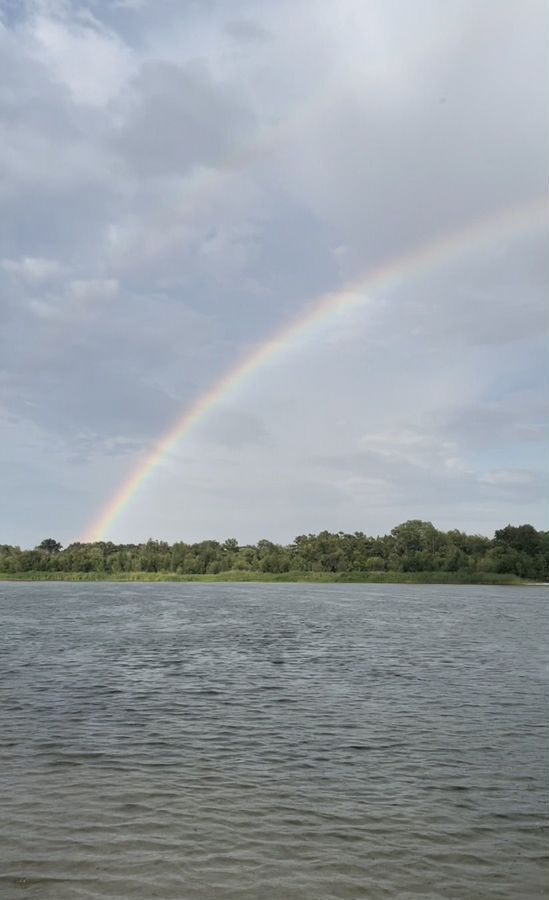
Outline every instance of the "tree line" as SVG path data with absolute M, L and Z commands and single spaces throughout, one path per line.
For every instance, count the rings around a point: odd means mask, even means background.
M 256 545 L 240 545 L 234 537 L 224 541 L 208 540 L 190 544 L 180 541 L 172 544 L 152 539 L 140 544 L 115 544 L 111 542 L 73 543 L 64 548 L 54 538 L 45 538 L 35 549 L 27 550 L 6 544 L 0 546 L 0 573 L 50 572 L 119 574 L 126 573 L 172 573 L 184 575 L 214 575 L 226 572 L 309 573 L 440 572 L 468 575 L 479 573 L 509 574 L 537 580 L 547 580 L 549 576 L 549 532 L 538 531 L 532 525 L 508 526 L 496 531 L 493 538 L 467 534 L 459 530 L 439 531 L 430 522 L 410 520 L 393 528 L 388 535 L 371 537 L 361 532 L 348 533 L 323 531 L 318 534 L 299 535 L 287 546 L 260 539 Z

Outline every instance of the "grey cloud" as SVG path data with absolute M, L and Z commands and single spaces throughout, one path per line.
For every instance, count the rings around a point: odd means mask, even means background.
M 441 413 L 440 420 L 441 426 L 452 439 L 459 440 L 470 449 L 513 445 L 517 443 L 544 443 L 547 435 L 549 405 L 544 388 L 514 391 L 498 399 L 479 401 L 472 407 L 458 407 Z
M 92 250 L 116 203 L 117 187 L 113 179 L 113 160 L 99 142 L 98 116 L 83 113 L 76 108 L 65 90 L 50 81 L 46 67 L 24 59 L 13 66 L 14 50 L 3 57 L 4 104 L 0 104 L 0 116 L 3 124 L 4 138 L 0 151 L 0 194 L 4 211 L 0 224 L 0 244 L 2 255 L 9 259 L 55 258 L 64 267 L 73 253 L 82 254 L 82 242 Z M 20 85 L 18 72 L 28 64 Z
M 342 91 L 311 126 L 305 153 L 299 150 L 300 140 L 286 152 L 287 165 L 293 187 L 320 215 L 336 223 L 364 262 L 392 256 L 425 240 L 478 220 L 490 210 L 501 209 L 544 194 L 548 137 L 539 133 L 539 121 L 544 118 L 546 66 L 542 32 L 533 33 L 534 9 L 525 18 L 518 6 L 509 6 L 501 18 L 498 39 L 489 45 L 478 39 L 479 18 L 469 21 L 466 13 L 447 55 L 426 52 L 424 65 L 411 68 L 406 85 L 364 80 L 364 90 Z
M 199 539 L 214 536 L 220 539 L 229 535 L 235 536 L 242 542 L 254 542 L 263 537 L 273 540 L 288 541 L 296 535 L 313 530 L 321 523 L 344 523 L 348 508 L 345 495 L 338 487 L 309 475 L 292 473 L 270 456 L 258 462 L 257 458 L 249 465 L 235 465 L 233 458 L 208 457 L 208 468 L 191 463 L 181 466 L 182 475 L 174 497 L 173 482 L 159 480 L 157 495 L 150 504 L 149 510 L 155 533 L 172 533 L 184 538 L 191 532 Z M 184 514 L 178 516 L 173 510 L 178 508 L 192 511 L 192 521 Z M 212 479 L 211 473 L 223 469 L 223 479 Z M 269 512 L 269 524 L 261 510 Z
M 205 67 L 197 63 L 183 67 L 165 62 L 152 62 L 144 65 L 133 83 L 131 95 L 126 103 L 129 112 L 116 137 L 115 145 L 128 161 L 140 173 L 165 176 L 176 173 L 184 173 L 196 165 L 216 166 L 223 163 L 229 154 L 234 154 L 249 130 L 253 120 L 249 112 L 223 85 L 214 83 Z
M 216 410 L 215 416 L 200 427 L 200 433 L 206 440 L 218 445 L 236 448 L 265 442 L 269 436 L 267 427 L 262 419 L 257 415 L 237 409 L 222 408 Z
M 536 503 L 546 490 L 547 480 L 543 472 L 516 468 L 495 469 L 486 471 L 469 471 L 460 465 L 452 466 L 452 458 L 447 459 L 446 465 L 438 463 L 419 465 L 408 459 L 392 457 L 373 452 L 365 452 L 335 457 L 318 458 L 315 462 L 331 483 L 362 497 L 374 505 L 415 508 L 419 511 L 428 508 L 447 508 L 451 504 L 456 506 L 514 502 L 526 504 Z
M 549 276 L 547 261 L 545 229 L 540 229 L 525 240 L 521 235 L 496 241 L 497 249 L 489 247 L 475 254 L 473 247 L 469 258 L 445 265 L 428 279 L 417 278 L 408 291 L 394 298 L 389 291 L 388 300 L 378 321 L 378 328 L 390 326 L 391 317 L 397 316 L 401 327 L 409 330 L 417 339 L 434 346 L 449 342 L 461 342 L 469 346 L 499 346 L 538 337 L 549 329 L 546 313 L 546 286 Z
M 228 35 L 238 43 L 250 44 L 263 43 L 272 39 L 271 35 L 267 30 L 251 20 L 241 19 L 233 19 L 225 24 L 225 30 Z
M 132 378 L 131 373 L 111 367 L 107 368 L 93 361 L 87 365 L 81 361 L 77 369 L 74 354 L 65 353 L 57 361 L 56 368 L 49 371 L 39 370 L 39 387 L 32 371 L 12 380 L 5 391 L 7 403 L 20 410 L 20 415 L 48 432 L 62 434 L 69 445 L 76 439 L 80 448 L 79 436 L 84 435 L 86 444 L 97 449 L 102 447 L 105 434 L 107 447 L 112 446 L 112 436 L 136 436 L 142 439 L 158 434 L 168 427 L 177 413 L 177 406 L 165 393 L 142 379 Z M 119 447 L 124 450 L 125 445 L 120 442 Z
M 24 306 L 22 294 L 11 312 L 10 330 L 11 342 L 5 342 L 3 353 L 4 406 L 9 412 L 63 438 L 70 445 L 77 435 L 85 432 L 87 445 L 108 448 L 116 436 L 121 453 L 128 448 L 119 440 L 125 435 L 147 441 L 166 429 L 184 406 L 196 399 L 200 368 L 210 363 L 209 356 L 202 358 L 202 342 L 207 334 L 212 341 L 213 336 L 208 320 L 169 298 L 158 296 L 152 298 L 118 292 L 117 283 L 112 279 L 79 279 L 59 286 L 57 293 L 28 300 Z

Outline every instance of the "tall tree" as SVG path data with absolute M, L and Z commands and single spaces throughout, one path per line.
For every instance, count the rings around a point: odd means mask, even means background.
M 36 549 L 41 550 L 51 555 L 55 554 L 60 552 L 62 548 L 62 544 L 54 539 L 52 538 L 43 539 Z

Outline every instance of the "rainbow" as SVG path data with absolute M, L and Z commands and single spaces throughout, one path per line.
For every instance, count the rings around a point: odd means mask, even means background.
M 340 290 L 325 294 L 308 306 L 302 314 L 259 345 L 227 372 L 189 408 L 185 411 L 154 445 L 110 498 L 86 531 L 82 541 L 87 542 L 102 540 L 114 522 L 174 447 L 191 433 L 192 429 L 226 397 L 256 372 L 272 360 L 296 348 L 301 338 L 311 338 L 315 333 L 315 329 L 336 315 L 366 303 L 366 294 L 383 289 L 394 288 L 404 281 L 494 243 L 537 229 L 546 223 L 547 206 L 545 198 L 536 200 L 498 212 L 420 245 L 407 252 L 383 262 Z

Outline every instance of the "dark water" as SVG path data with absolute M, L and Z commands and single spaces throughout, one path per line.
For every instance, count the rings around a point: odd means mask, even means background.
M 544 896 L 548 843 L 544 833 L 547 781 L 546 733 L 548 602 L 547 589 L 385 586 L 0 584 L 1 638 L 0 682 L 2 723 L 0 757 L 2 783 L 0 898 L 110 898 L 322 900 L 329 898 L 507 898 L 517 900 Z

